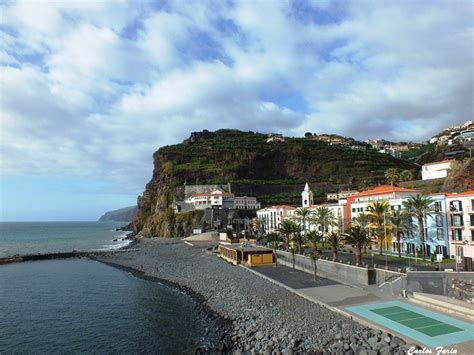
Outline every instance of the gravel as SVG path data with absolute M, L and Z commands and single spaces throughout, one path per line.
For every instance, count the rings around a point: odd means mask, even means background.
M 219 352 L 241 354 L 287 354 L 312 352 L 318 354 L 406 354 L 407 344 L 401 339 L 375 329 L 368 328 L 326 308 L 311 302 L 240 267 L 234 266 L 220 259 L 216 255 L 197 247 L 192 247 L 177 239 L 152 238 L 142 240 L 133 246 L 134 251 L 98 258 L 98 260 L 118 266 L 136 270 L 143 277 L 157 280 L 188 293 L 196 300 L 214 326 L 213 335 L 216 341 L 204 345 L 196 352 Z

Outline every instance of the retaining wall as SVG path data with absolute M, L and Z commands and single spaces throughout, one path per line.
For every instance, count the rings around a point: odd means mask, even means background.
M 407 272 L 407 292 L 419 292 L 428 293 L 452 297 L 460 299 L 460 297 L 457 297 L 452 286 L 458 283 L 455 281 L 467 281 L 471 283 L 474 279 L 474 272 L 442 272 L 420 271 Z
M 376 283 L 376 277 L 375 270 L 366 268 L 323 259 L 317 259 L 317 275 L 323 277 L 329 278 L 342 283 L 353 285 L 364 286 L 374 284 Z M 314 262 L 308 257 L 296 254 L 295 257 L 295 268 L 298 270 L 313 274 L 314 272 Z M 289 267 L 293 266 L 292 256 L 291 253 L 281 251 L 277 251 L 278 257 L 278 263 Z

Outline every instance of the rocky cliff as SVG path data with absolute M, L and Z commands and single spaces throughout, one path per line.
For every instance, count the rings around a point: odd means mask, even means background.
M 276 202 L 299 203 L 299 193 L 307 180 L 314 186 L 324 186 L 328 189 L 343 187 L 349 188 L 367 180 L 375 183 L 383 180 L 385 170 L 391 167 L 411 170 L 416 174 L 416 168 L 412 163 L 370 150 L 352 150 L 346 147 L 332 146 L 326 143 L 309 138 L 286 138 L 285 142 L 267 143 L 267 135 L 259 133 L 230 130 L 220 130 L 215 132 L 205 131 L 192 133 L 190 137 L 180 144 L 162 147 L 154 155 L 154 166 L 153 175 L 144 192 L 138 199 L 138 210 L 134 223 L 134 230 L 146 236 L 182 236 L 183 226 L 193 225 L 200 218 L 199 213 L 182 214 L 175 215 L 172 208 L 172 202 L 184 198 L 184 184 L 217 184 L 232 183 L 232 191 L 239 195 L 256 195 L 264 205 Z M 280 192 L 278 201 L 271 195 L 276 192 Z
M 106 212 L 106 213 L 99 218 L 99 221 L 109 221 L 128 222 L 132 222 L 139 207 L 135 206 L 129 206 L 131 207 L 127 207 L 116 210 Z

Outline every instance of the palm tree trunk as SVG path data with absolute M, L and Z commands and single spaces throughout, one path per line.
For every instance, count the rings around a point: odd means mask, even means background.
M 398 257 L 401 258 L 401 248 L 400 244 L 401 240 L 400 233 L 397 233 L 397 241 L 398 249 L 397 247 L 398 251 Z
M 361 257 L 362 249 L 361 245 L 356 245 L 355 254 L 356 264 L 357 266 L 361 265 Z
M 424 240 L 424 223 L 423 218 L 418 218 L 418 221 L 419 235 L 422 251 L 423 256 L 423 260 L 427 259 L 426 258 L 426 250 Z
M 317 260 L 315 256 L 314 261 L 314 281 L 318 280 L 317 279 Z
M 336 261 L 337 259 L 337 248 L 333 248 L 333 261 Z
M 292 257 L 293 267 L 293 272 L 295 272 L 295 255 L 296 254 L 292 253 Z

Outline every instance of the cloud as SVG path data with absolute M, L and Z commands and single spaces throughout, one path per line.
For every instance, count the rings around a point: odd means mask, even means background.
M 373 2 L 359 0 L 346 2 L 313 1 L 289 2 L 270 1 L 194 2 L 177 1 L 160 3 L 119 1 L 9 2 L 1 4 L 0 58 L 1 152 L 0 166 L 4 174 L 95 177 L 111 182 L 129 192 L 139 193 L 150 176 L 153 152 L 160 146 L 179 142 L 195 130 L 229 128 L 300 135 L 307 131 L 338 133 L 362 139 L 376 136 L 399 140 L 424 140 L 444 127 L 473 118 L 473 11 L 470 1 L 458 0 L 455 7 L 449 1 Z

